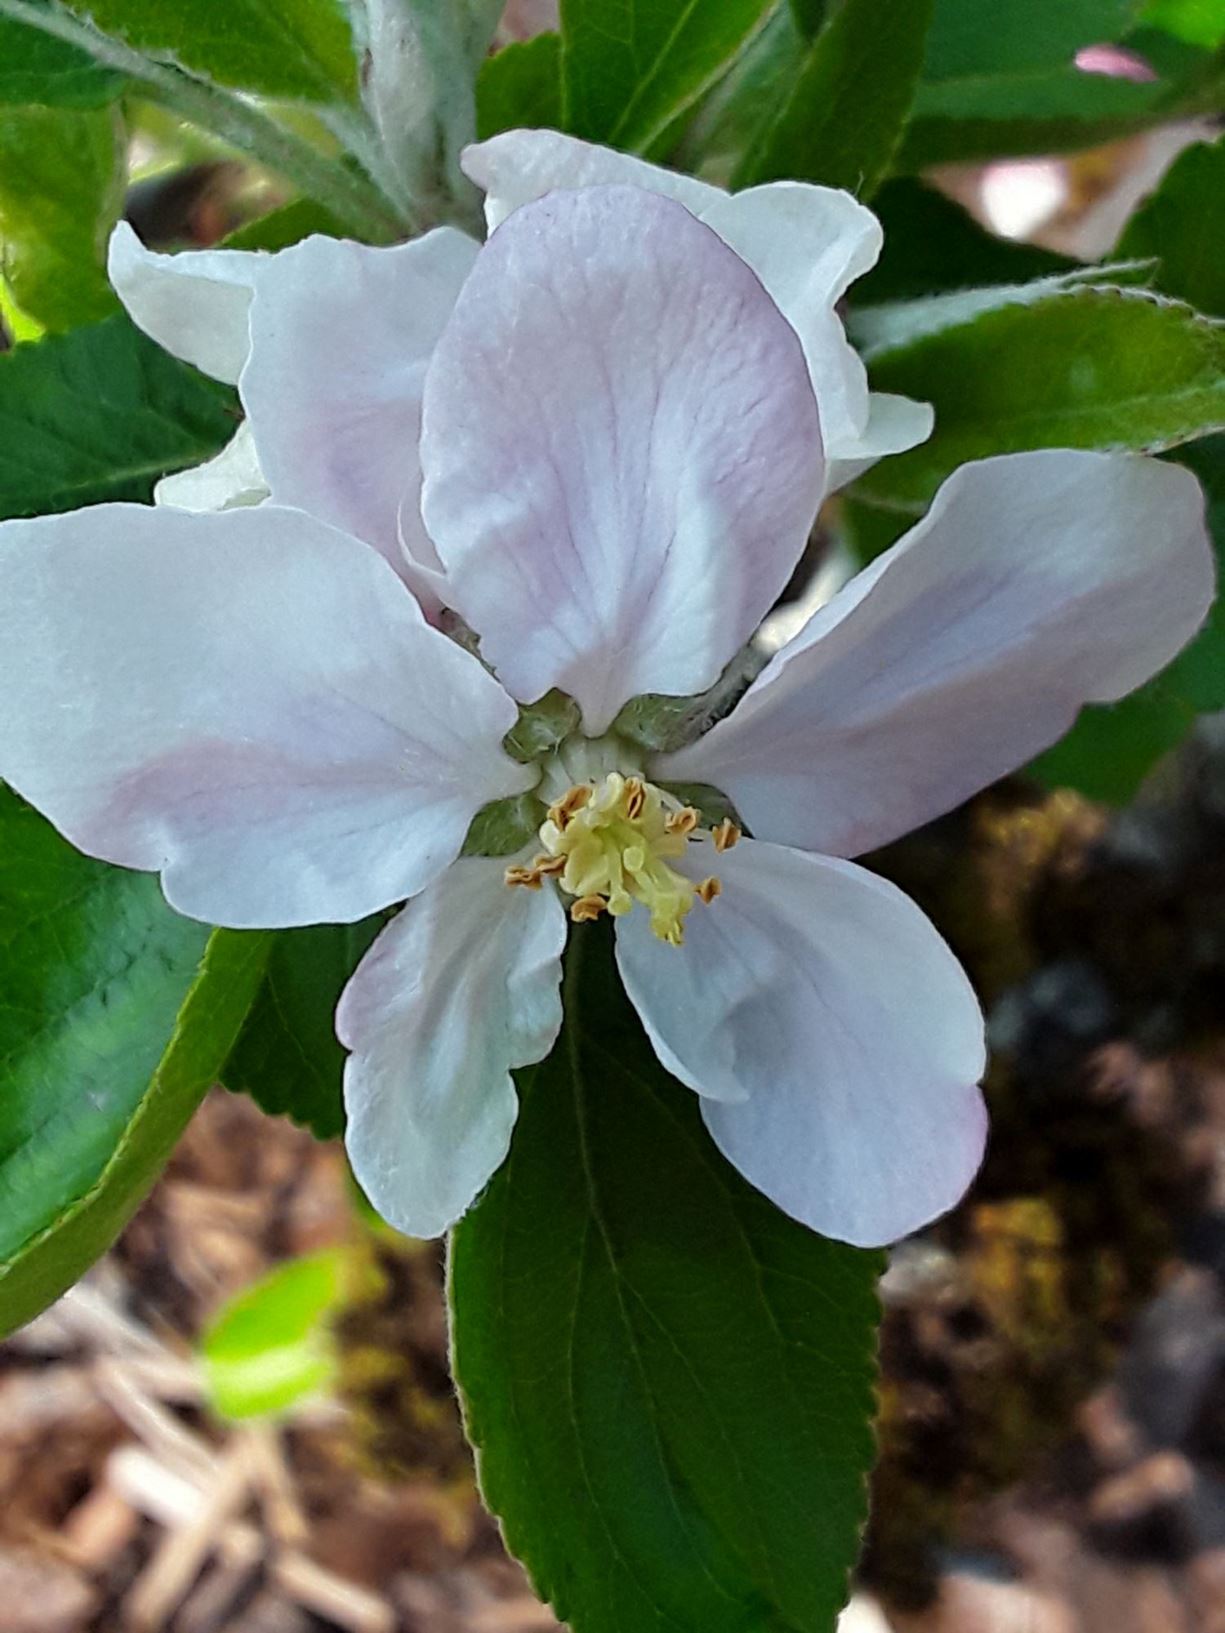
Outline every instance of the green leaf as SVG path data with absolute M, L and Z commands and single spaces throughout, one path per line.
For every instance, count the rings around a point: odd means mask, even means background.
M 563 106 L 566 129 L 576 135 L 628 151 L 643 151 L 710 87 L 770 15 L 773 0 L 561 0 Z
M 914 170 L 933 163 L 1085 148 L 1185 113 L 1213 110 L 1219 103 L 1219 67 L 1206 53 L 1184 49 L 1177 65 L 1169 52 L 1149 51 L 1147 42 L 1166 38 L 1152 33 L 1136 43 L 1162 73 L 1158 81 L 1143 83 L 1077 70 L 1073 58 L 1082 46 L 1126 40 L 1142 9 L 1141 0 L 991 0 L 937 0 L 922 82 L 915 100 L 914 116 L 898 159 L 899 169 Z
M 79 48 L 17 21 L 0 16 L 0 105 L 22 105 L 34 103 L 71 108 L 98 108 L 115 99 L 126 83 L 125 76 L 101 65 Z
M 378 915 L 353 926 L 324 925 L 279 932 L 273 939 L 262 982 L 234 1048 L 219 1077 L 230 1090 L 248 1093 L 268 1114 L 285 1115 L 310 1128 L 321 1140 L 341 1135 L 345 1122 L 341 1089 L 345 1054 L 336 1038 L 333 1017 L 343 988 L 385 920 Z
M 805 37 L 810 39 L 817 34 L 826 21 L 830 6 L 830 0 L 789 0 L 790 8 L 796 26 Z
M 1200 713 L 1225 709 L 1225 603 L 1218 597 L 1201 632 L 1170 666 L 1149 683 L 1114 706 L 1085 708 L 1072 731 L 1031 765 L 1030 772 L 1049 785 L 1071 787 L 1091 798 L 1119 804 L 1131 799 L 1155 761 L 1182 741 Z M 1225 437 L 1215 436 L 1179 450 L 1178 459 L 1198 474 L 1208 499 L 1208 518 L 1218 557 L 1218 572 L 1225 576 Z
M 872 387 L 933 402 L 937 421 L 931 440 L 915 450 L 881 462 L 861 480 L 859 491 L 870 500 L 920 512 L 945 476 L 966 460 L 1045 446 L 1159 451 L 1225 427 L 1225 330 L 1183 305 L 1135 289 L 1069 287 L 1024 304 L 998 306 L 970 319 L 869 357 Z
M 0 787 L 0 1150 L 0 1334 L 25 1322 L 62 1293 L 111 1242 L 151 1184 L 224 1060 L 254 992 L 268 947 L 264 936 L 217 932 L 178 916 L 166 906 L 155 878 L 99 864 L 75 851 L 12 793 Z
M 310 1397 L 326 1392 L 336 1381 L 340 1361 L 329 1324 L 346 1299 L 349 1257 L 341 1250 L 331 1250 L 280 1265 L 229 1302 L 203 1335 L 200 1352 L 210 1404 L 221 1417 L 237 1420 L 283 1414 Z
M 64 329 L 107 316 L 119 306 L 105 274 L 106 244 L 122 208 L 126 168 L 126 138 L 116 110 L 83 111 L 32 106 L 0 109 L 0 253 L 3 273 L 19 306 L 48 330 Z
M 159 476 L 203 462 L 218 451 L 235 429 L 234 394 L 168 356 L 121 315 L 67 334 L 20 346 L 0 358 L 0 517 L 24 517 L 112 500 L 147 501 Z
M 927 82 L 1009 75 L 1028 69 L 1051 67 L 1068 63 L 1082 46 L 1118 41 L 1138 19 L 1144 0 L 990 0 L 937 0 L 925 54 L 924 75 Z
M 796 82 L 758 148 L 747 157 L 736 178 L 737 186 L 789 177 L 845 188 L 867 199 L 887 174 L 909 115 L 919 77 L 932 0 L 844 0 L 812 43 Z
M 477 135 L 483 141 L 507 129 L 561 128 L 562 122 L 561 89 L 561 41 L 558 33 L 546 32 L 526 41 L 510 44 L 486 60 L 479 72 L 476 85 Z
M 348 229 L 325 208 L 311 199 L 299 198 L 266 213 L 247 223 L 226 236 L 218 247 L 249 251 L 258 250 L 273 252 L 293 246 L 312 234 L 339 237 L 348 236 Z
M 1163 291 L 1217 317 L 1225 314 L 1225 138 L 1212 143 L 1191 146 L 1175 161 L 1159 187 L 1130 221 L 1118 248 L 1121 256 L 1157 259 L 1157 284 Z
M 1225 40 L 1225 0 L 1150 0 L 1142 15 L 1143 23 L 1163 30 L 1186 42 L 1208 48 L 1215 48 Z
M 166 61 L 224 85 L 276 97 L 324 103 L 357 97 L 356 62 L 350 25 L 340 0 L 213 0 L 67 0 L 72 11 L 141 53 Z
M 878 265 L 855 283 L 850 296 L 857 307 L 922 297 L 939 292 L 991 285 L 1013 284 L 1070 271 L 1075 263 L 1038 247 L 997 238 L 983 228 L 961 206 L 938 191 L 910 178 L 896 178 L 886 183 L 874 197 L 872 207 L 885 230 L 884 247 Z
M 571 934 L 566 977 L 566 1028 L 548 1062 L 518 1074 L 522 1108 L 509 1158 L 454 1235 L 450 1271 L 455 1370 L 487 1500 L 542 1596 L 577 1633 L 826 1633 L 844 1600 L 866 1508 L 865 1476 L 872 1459 L 874 1288 L 882 1257 L 827 1241 L 789 1220 L 742 1180 L 716 1151 L 700 1119 L 697 1097 L 664 1075 L 621 989 L 604 925 Z

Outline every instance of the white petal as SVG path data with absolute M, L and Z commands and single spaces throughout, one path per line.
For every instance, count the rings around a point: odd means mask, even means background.
M 167 476 L 157 483 L 154 493 L 156 503 L 194 511 L 217 511 L 259 504 L 268 498 L 268 487 L 259 465 L 249 422 L 245 420 L 226 447 L 211 460 L 199 466 Z
M 877 217 L 843 191 L 793 182 L 775 182 L 716 200 L 703 210 L 702 217 L 755 271 L 801 339 L 817 396 L 827 456 L 852 457 L 868 424 L 869 409 L 866 370 L 846 338 L 834 307 L 851 282 L 875 264 L 884 239 Z
M 836 492 L 864 473 L 881 458 L 905 451 L 922 443 L 932 434 L 935 417 L 932 405 L 892 394 L 871 393 L 868 401 L 869 413 L 868 422 L 857 438 L 846 444 L 836 457 L 830 459 L 827 469 L 826 493 Z
M 1055 450 L 998 457 L 962 467 L 944 484 L 925 519 L 833 599 L 772 661 L 731 715 L 695 744 L 656 763 L 652 776 L 712 783 L 730 797 L 756 835 L 837 855 L 860 855 L 945 812 L 1061 737 L 1085 702 L 1114 702 L 1167 664 L 1198 628 L 1213 597 L 1214 567 L 1198 482 L 1180 466 L 1135 456 Z
M 126 504 L 0 526 L 0 773 L 82 850 L 125 866 L 162 871 L 167 898 L 188 916 L 241 928 L 355 920 L 418 891 L 458 853 L 472 816 L 485 802 L 530 785 L 532 775 L 505 756 L 499 741 L 517 717 L 513 704 L 473 658 L 425 624 L 413 599 L 375 551 L 300 514 L 267 505 L 212 514 Z
M 678 200 L 695 213 L 725 196 L 723 190 L 692 177 L 550 130 L 512 130 L 464 148 L 460 161 L 465 174 L 486 193 L 485 210 L 488 230 L 492 233 L 515 209 L 555 191 L 607 185 L 631 185 Z
M 789 181 L 774 182 L 734 194 L 658 166 L 550 131 L 511 131 L 464 150 L 463 163 L 469 177 L 486 191 L 486 213 L 491 231 L 515 209 L 552 191 L 606 184 L 628 184 L 676 199 L 704 221 L 753 269 L 801 338 L 817 398 L 830 470 L 829 492 L 845 484 L 886 454 L 903 451 L 931 435 L 931 407 L 898 398 L 870 400 L 865 369 L 846 337 L 835 307 L 851 283 L 875 265 L 884 238 L 877 218 L 845 191 Z M 905 409 L 886 410 L 885 401 Z
M 187 251 L 168 255 L 148 251 L 126 221 L 115 227 L 109 244 L 108 275 L 121 301 L 138 327 L 168 351 L 214 377 L 231 384 L 236 383 L 249 350 L 248 317 L 252 292 L 259 272 L 273 260 L 263 253 L 219 250 Z
M 424 518 L 448 576 L 449 601 L 482 637 L 482 652 L 515 696 L 529 702 L 558 685 L 581 702 L 587 731 L 601 732 L 629 697 L 646 691 L 693 694 L 711 684 L 778 595 L 801 551 L 819 499 L 823 470 L 816 409 L 796 336 L 745 264 L 679 204 L 635 188 L 594 188 L 553 195 L 515 212 L 484 248 L 429 367 L 423 417 Z
M 251 313 L 252 352 L 239 384 L 274 502 L 295 506 L 376 546 L 401 571 L 397 513 L 406 491 L 419 485 L 420 404 L 426 364 L 479 249 L 474 240 L 448 226 L 404 245 L 381 248 L 316 236 L 278 254 L 262 275 Z
M 851 864 L 747 840 L 719 857 L 692 850 L 685 868 L 696 876 L 699 862 L 721 875 L 724 893 L 707 908 L 696 906 L 687 919 L 685 946 L 673 949 L 652 935 L 645 914 L 631 913 L 617 924 L 618 963 L 628 993 L 665 1068 L 703 1095 L 703 1116 L 718 1146 L 745 1177 L 792 1217 L 829 1236 L 864 1246 L 881 1245 L 911 1232 L 956 1204 L 981 1162 L 987 1118 L 977 1083 L 985 1066 L 981 1012 L 965 974 L 926 916 L 894 886 Z
M 338 1036 L 353 1053 L 346 1066 L 347 1147 L 355 1174 L 380 1215 L 411 1237 L 437 1237 L 461 1216 L 506 1156 L 519 1103 L 509 1071 L 547 1056 L 561 1026 L 560 965 L 567 920 L 555 890 L 507 889 L 502 880 L 508 858 L 459 859 L 382 932 L 347 986 L 337 1013 Z

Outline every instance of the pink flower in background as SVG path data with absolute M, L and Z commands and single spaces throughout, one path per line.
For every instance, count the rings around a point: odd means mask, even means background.
M 340 1006 L 352 1164 L 379 1211 L 412 1235 L 441 1232 L 463 1212 L 506 1154 L 518 1105 L 510 1070 L 545 1057 L 561 1027 L 560 959 L 570 922 L 611 915 L 623 981 L 662 1064 L 699 1094 L 712 1137 L 755 1186 L 813 1228 L 860 1244 L 894 1240 L 954 1204 L 977 1168 L 984 1140 L 982 1016 L 964 975 L 932 925 L 897 889 L 849 860 L 948 809 L 1063 734 L 1084 702 L 1117 699 L 1167 662 L 1202 621 L 1214 576 L 1198 486 L 1184 469 L 1141 458 L 1057 450 L 986 460 L 955 473 L 918 526 L 827 604 L 771 662 L 729 716 L 675 754 L 646 754 L 617 733 L 620 709 L 640 694 L 701 694 L 752 635 L 794 570 L 836 458 L 846 468 L 884 453 L 874 423 L 921 432 L 922 405 L 870 398 L 832 304 L 879 247 L 874 218 L 842 195 L 791 186 L 727 196 L 596 150 L 523 132 L 473 152 L 497 229 L 483 249 L 447 228 L 391 250 L 314 239 L 274 257 L 150 256 L 121 234 L 114 255 L 116 284 L 143 327 L 239 386 L 249 419 L 226 470 L 194 474 L 209 509 L 114 505 L 0 527 L 0 772 L 86 852 L 160 874 L 170 903 L 196 918 L 241 927 L 351 921 L 406 901 L 355 972 Z M 516 762 L 502 744 L 519 711 L 556 687 L 577 701 L 582 726 L 531 765 Z M 493 801 L 534 796 L 537 830 L 511 857 L 460 855 L 473 818 Z M 451 609 L 480 639 L 480 660 L 426 621 L 420 607 Z M 739 822 L 705 817 L 677 790 L 696 782 L 730 800 Z

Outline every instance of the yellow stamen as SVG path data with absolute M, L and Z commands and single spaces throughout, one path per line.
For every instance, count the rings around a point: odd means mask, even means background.
M 670 813 L 666 819 L 667 832 L 686 836 L 695 830 L 698 825 L 700 818 L 697 810 L 692 806 Z
M 570 820 L 577 812 L 587 805 L 592 796 L 593 790 L 590 784 L 577 784 L 569 789 L 565 796 L 548 809 L 548 818 L 563 832 Z
M 593 921 L 599 917 L 606 909 L 607 904 L 602 896 L 596 895 L 588 895 L 573 902 L 570 909 L 570 916 L 573 922 L 578 923 Z
M 735 846 L 742 837 L 742 830 L 729 819 L 725 819 L 712 830 L 712 837 L 716 851 L 721 854 Z
M 606 912 L 617 918 L 629 912 L 637 902 L 649 910 L 652 931 L 671 945 L 682 944 L 685 919 L 695 901 L 710 903 L 720 891 L 718 879 L 706 879 L 698 886 L 669 864 L 686 853 L 691 837 L 698 837 L 699 814 L 641 778 L 610 772 L 600 782 L 576 784 L 551 806 L 539 833 L 543 852 L 530 866 L 507 869 L 507 883 L 539 888 L 544 877 L 555 877 L 572 900 L 569 917 L 576 923 L 589 922 Z

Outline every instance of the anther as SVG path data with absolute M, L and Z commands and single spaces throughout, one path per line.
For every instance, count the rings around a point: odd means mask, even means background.
M 574 901 L 570 909 L 570 917 L 574 924 L 595 921 L 606 909 L 607 904 L 601 896 L 595 895 L 587 895 Z
M 567 793 L 548 810 L 548 816 L 560 830 L 564 831 L 571 819 L 590 802 L 593 790 L 590 784 L 578 784 L 570 788 Z
M 540 872 L 534 868 L 527 868 L 520 866 L 513 866 L 506 869 L 504 875 L 504 881 L 507 887 L 522 887 L 539 891 L 542 887 L 542 880 Z
M 626 818 L 631 821 L 636 821 L 641 815 L 645 807 L 646 799 L 645 787 L 641 779 L 635 776 L 626 779 L 624 792 L 625 812 Z
M 683 837 L 687 836 L 695 830 L 700 820 L 698 811 L 692 807 L 685 807 L 669 814 L 664 822 L 667 833 Z
M 725 819 L 712 830 L 712 837 L 716 851 L 722 853 L 734 847 L 742 837 L 742 830 L 729 819 Z
M 710 876 L 700 882 L 695 888 L 696 897 L 707 906 L 722 894 L 722 885 L 718 877 Z

